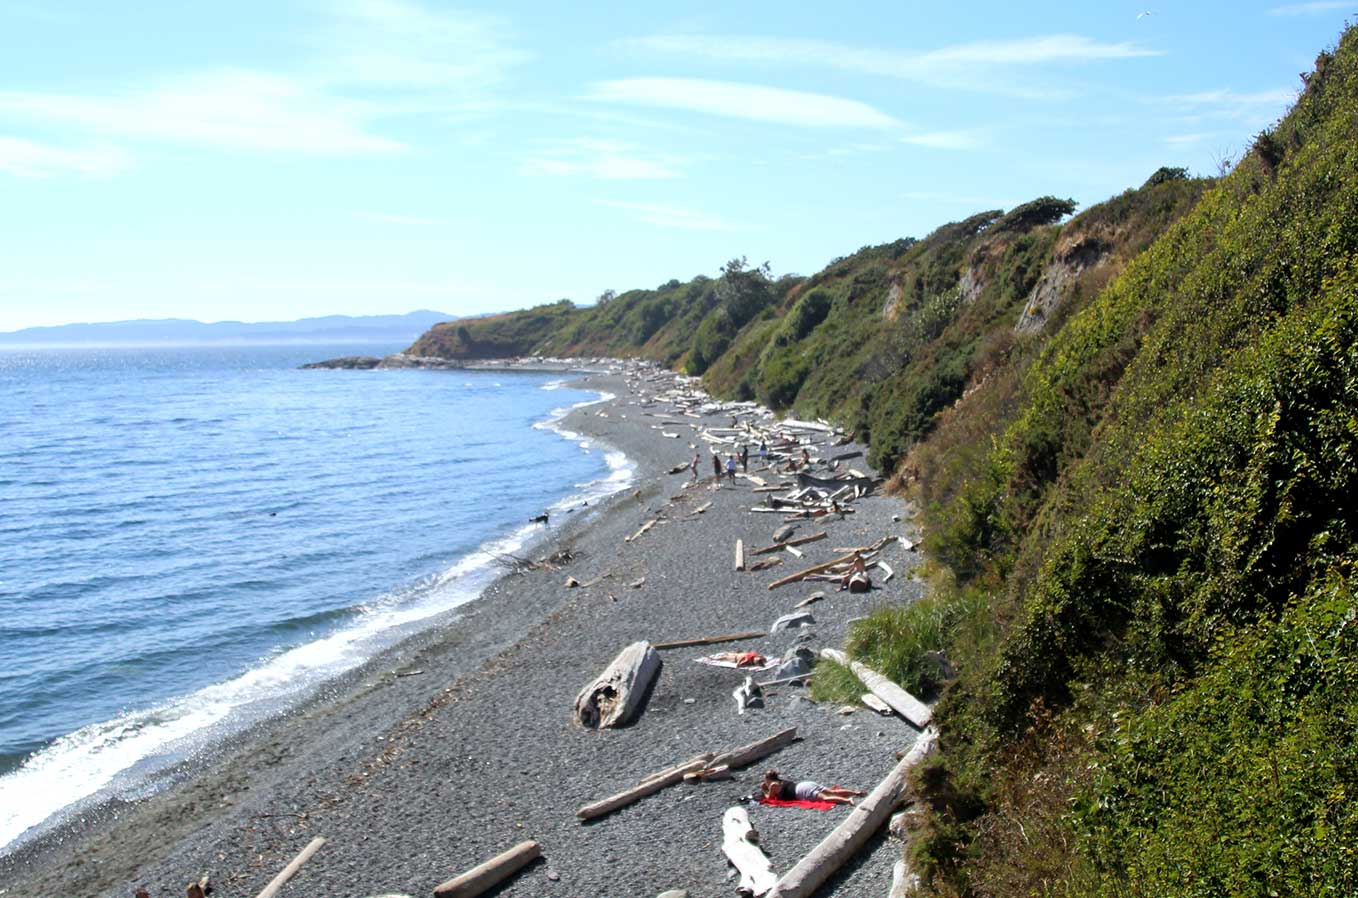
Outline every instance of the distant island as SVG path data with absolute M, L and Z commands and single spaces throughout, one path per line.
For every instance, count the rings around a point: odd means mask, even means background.
M 24 329 L 0 334 L 0 345 L 55 345 L 98 344 L 102 345 L 288 343 L 409 343 L 436 324 L 456 320 L 457 316 L 430 310 L 419 310 L 399 315 L 352 316 L 337 315 L 308 318 L 291 321 L 249 323 L 236 321 L 204 322 L 186 319 L 145 319 L 98 323 L 82 323 Z

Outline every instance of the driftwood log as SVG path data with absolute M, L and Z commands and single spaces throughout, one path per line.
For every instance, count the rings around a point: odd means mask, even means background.
M 710 766 L 727 766 L 733 768 L 743 767 L 778 751 L 794 742 L 797 737 L 797 729 L 793 727 L 779 732 L 771 736 L 742 747 L 720 753 L 711 760 Z
M 435 898 L 471 898 L 482 894 L 508 878 L 541 856 L 541 846 L 535 841 L 525 841 L 460 875 L 446 881 L 434 889 Z
M 287 866 L 274 877 L 258 895 L 257 898 L 273 898 L 317 850 L 325 844 L 325 837 L 316 837 L 311 840 Z
M 908 772 L 931 752 L 937 739 L 937 732 L 930 727 L 922 733 L 906 755 L 879 785 L 852 810 L 846 819 L 790 870 L 781 877 L 769 894 L 770 898 L 806 898 L 824 883 L 873 836 L 904 797 Z
M 600 675 L 580 692 L 576 700 L 576 717 L 581 724 L 590 728 L 614 727 L 625 724 L 639 712 L 643 699 L 661 667 L 660 656 L 649 642 L 640 641 L 626 647 Z
M 713 754 L 709 752 L 695 757 L 678 765 L 653 773 L 642 780 L 635 786 L 604 799 L 581 807 L 576 813 L 581 820 L 590 820 L 631 804 L 647 796 L 683 780 L 685 774 L 709 768 L 713 759 Z
M 921 728 L 928 726 L 932 719 L 932 711 L 928 706 L 891 680 L 861 663 L 850 659 L 842 651 L 826 648 L 821 651 L 822 657 L 848 667 L 867 686 L 870 691 L 903 717 L 917 727 Z
M 919 877 L 911 871 L 904 859 L 898 861 L 893 865 L 892 884 L 888 898 L 905 898 L 916 891 L 919 885 Z
M 740 894 L 757 898 L 768 893 L 777 880 L 769 860 L 758 845 L 758 834 L 753 828 L 745 809 L 737 806 L 728 809 L 723 816 L 723 836 L 722 851 L 740 874 L 737 890 Z
M 739 641 L 767 636 L 767 632 L 759 631 L 718 636 L 697 638 L 657 643 L 652 647 L 659 650 L 713 644 L 734 641 Z

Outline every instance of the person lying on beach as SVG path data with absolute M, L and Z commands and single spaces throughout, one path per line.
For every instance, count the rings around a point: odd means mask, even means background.
M 854 804 L 853 798 L 862 796 L 866 793 L 837 786 L 825 787 L 813 781 L 799 781 L 795 782 L 782 778 L 776 769 L 767 771 L 761 784 L 761 794 L 767 798 L 788 801 L 826 801 L 836 804 Z
M 842 576 L 840 589 L 856 593 L 867 592 L 871 587 L 871 581 L 867 573 L 866 565 L 861 555 L 855 554 L 849 570 Z
M 733 651 L 715 653 L 710 657 L 714 660 L 733 662 L 738 667 L 761 667 L 765 664 L 767 659 L 762 654 L 752 651 L 737 652 Z

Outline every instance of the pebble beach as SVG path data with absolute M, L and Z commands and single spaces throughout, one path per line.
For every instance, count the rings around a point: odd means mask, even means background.
M 598 505 L 551 519 L 548 538 L 525 552 L 533 559 L 558 558 L 555 564 L 509 570 L 476 600 L 322 690 L 303 706 L 186 765 L 175 782 L 147 796 L 97 807 L 0 859 L 0 896 L 131 896 L 142 886 L 153 896 L 182 896 L 188 883 L 207 874 L 218 897 L 254 896 L 315 836 L 327 841 L 279 894 L 336 896 L 431 895 L 436 885 L 528 838 L 541 843 L 543 857 L 493 893 L 505 896 L 651 896 L 681 888 L 691 896 L 734 896 L 736 881 L 721 850 L 723 812 L 756 789 L 763 771 L 774 766 L 787 776 L 871 790 L 919 734 L 903 719 L 811 701 L 805 685 L 770 686 L 762 706 L 739 713 L 732 692 L 747 674 L 695 663 L 695 657 L 726 649 L 773 655 L 841 646 L 850 621 L 882 605 L 906 604 L 921 593 L 908 506 L 879 491 L 852 502 L 852 514 L 802 522 L 797 535 L 824 530 L 829 535 L 766 571 L 735 571 L 734 545 L 768 546 L 783 516 L 749 511 L 763 500 L 747 479 L 715 484 L 706 445 L 686 433 L 667 438 L 648 413 L 645 387 L 619 374 L 590 374 L 576 384 L 614 397 L 573 411 L 560 426 L 627 454 L 637 468 L 634 483 Z M 740 642 L 663 650 L 663 667 L 639 717 L 622 728 L 591 731 L 573 720 L 574 697 L 627 645 L 762 630 L 817 590 L 827 597 L 809 607 L 814 624 Z M 575 810 L 701 752 L 736 748 L 795 725 L 799 741 L 723 781 L 675 785 L 590 823 L 579 823 Z M 782 873 L 815 846 L 849 812 L 773 808 L 745 805 L 776 872 Z M 770 581 L 835 557 L 834 548 L 870 545 L 888 535 L 900 536 L 881 551 L 895 576 L 862 595 L 807 581 L 769 590 Z M 901 845 L 882 832 L 819 895 L 886 896 Z M 703 456 L 698 479 L 667 472 L 697 452 Z M 776 479 L 751 456 L 749 473 Z M 629 541 L 651 519 L 659 522 Z

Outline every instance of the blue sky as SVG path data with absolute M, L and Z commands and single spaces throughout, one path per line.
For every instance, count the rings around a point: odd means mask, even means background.
M 1089 205 L 1141 182 L 1161 164 L 1210 173 L 1286 110 L 1318 51 L 1334 43 L 1355 2 L 1137 4 L 1105 3 L 744 3 L 477 6 L 412 0 L 278 0 L 217 4 L 0 1 L 0 328 L 146 317 L 267 320 L 335 313 L 372 314 L 427 308 L 469 315 L 567 297 L 586 303 L 607 288 L 623 290 L 716 271 L 731 256 L 770 261 L 776 273 L 808 273 L 861 246 L 917 235 L 973 212 L 1055 193 Z

